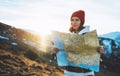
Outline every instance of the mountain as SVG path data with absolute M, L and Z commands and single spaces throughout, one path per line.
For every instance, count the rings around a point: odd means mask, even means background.
M 63 76 L 64 71 L 63 73 L 64 68 L 62 67 L 58 67 L 54 55 L 51 55 L 50 51 L 43 51 L 40 47 L 42 39 L 42 37 L 37 35 L 37 34 L 30 32 L 27 31 L 19 28 L 14 27 L 10 25 L 6 24 L 0 22 L 0 76 Z M 95 72 L 96 76 L 120 76 L 120 72 L 119 67 L 120 69 L 119 58 L 120 58 L 119 53 L 120 55 L 119 51 L 120 51 L 118 47 L 120 45 L 115 43 L 120 41 L 119 40 L 119 38 L 117 42 L 116 40 L 111 38 L 107 38 L 103 36 L 99 36 L 100 44 L 104 46 L 105 46 L 105 52 L 103 56 L 103 62 L 101 62 L 101 68 L 100 72 L 96 73 Z M 50 39 L 49 37 L 46 38 Z M 112 71 L 111 69 L 112 67 Z
M 120 32 L 112 32 L 107 34 L 101 35 L 99 37 L 100 44 L 104 46 L 105 47 L 104 54 L 103 56 L 102 54 L 103 62 L 102 64 L 104 65 L 105 69 L 107 69 L 111 71 L 118 72 L 120 72 L 120 68 L 119 70 L 120 66 L 120 63 L 119 65 L 120 61 Z
M 100 37 L 107 38 L 115 40 L 119 39 L 120 41 L 120 32 L 111 32 L 106 34 L 100 35 L 98 36 Z

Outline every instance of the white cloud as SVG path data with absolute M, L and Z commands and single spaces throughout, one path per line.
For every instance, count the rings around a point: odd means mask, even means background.
M 119 31 L 120 25 L 119 19 L 120 21 L 120 15 L 119 17 L 120 9 L 119 11 L 120 5 L 119 6 L 120 1 L 118 0 L 109 0 L 109 2 L 107 1 L 102 0 L 100 1 L 80 0 L 70 0 L 72 1 L 66 0 L 19 0 L 21 1 L 15 0 L 11 0 L 15 2 L 12 2 L 8 0 L 6 2 L 3 0 L 2 0 L 0 4 L 1 5 L 0 8 L 0 21 L 8 24 L 13 25 L 16 27 L 17 27 L 34 30 L 40 31 L 38 30 L 45 31 L 42 29 L 46 29 L 46 26 L 48 30 L 51 29 L 55 29 L 61 31 L 67 31 L 70 23 L 69 19 L 73 11 L 75 11 L 81 9 L 85 10 L 86 14 L 86 19 L 85 24 L 87 25 L 91 25 L 92 30 L 93 29 L 95 28 L 97 29 L 99 34 L 101 34 L 114 31 Z M 114 27 L 115 26 L 117 27 Z M 108 28 L 109 27 L 111 28 Z

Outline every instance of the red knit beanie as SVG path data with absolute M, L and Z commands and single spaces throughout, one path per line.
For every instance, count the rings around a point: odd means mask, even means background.
M 83 25 L 85 21 L 85 12 L 83 10 L 79 10 L 74 12 L 73 13 L 71 17 L 72 20 L 72 17 L 77 17 L 81 20 L 82 24 Z

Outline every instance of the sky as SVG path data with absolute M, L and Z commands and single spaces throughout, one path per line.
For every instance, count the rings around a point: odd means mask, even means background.
M 81 9 L 85 11 L 85 25 L 89 25 L 91 30 L 97 30 L 97 32 L 99 35 L 108 33 L 113 32 L 120 32 L 120 11 L 120 0 L 0 0 L 0 22 L 13 26 L 17 28 L 21 28 L 27 30 L 32 30 L 37 32 L 41 34 L 46 34 L 52 30 L 62 31 L 63 32 L 67 32 L 70 25 L 70 17 L 73 12 Z

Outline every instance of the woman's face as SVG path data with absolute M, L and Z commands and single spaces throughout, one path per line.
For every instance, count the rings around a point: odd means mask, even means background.
M 81 20 L 77 17 L 72 17 L 71 20 L 71 24 L 74 30 L 78 30 L 79 26 L 80 28 Z

